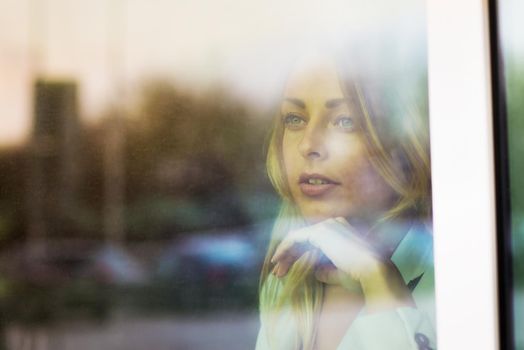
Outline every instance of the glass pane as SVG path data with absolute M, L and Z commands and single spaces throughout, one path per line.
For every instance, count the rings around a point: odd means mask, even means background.
M 524 326 L 524 192 L 523 187 L 524 163 L 523 159 L 524 151 L 524 103 L 522 97 L 524 90 L 524 25 L 519 16 L 524 9 L 524 5 L 521 1 L 511 0 L 503 0 L 499 2 L 499 21 L 503 71 L 505 82 L 504 86 L 506 97 L 505 101 L 507 112 L 509 164 L 511 214 L 511 252 L 513 260 L 513 291 L 514 335 L 517 349 L 524 349 L 524 334 L 520 331 Z
M 0 56 L 0 112 L 10 116 L 0 131 L 0 311 L 4 316 L 0 334 L 0 349 L 291 349 L 436 349 L 427 77 L 425 0 L 363 2 L 335 0 L 313 3 L 298 1 L 158 1 L 154 2 L 93 0 L 85 3 L 50 0 L 27 3 L 10 0 L 0 3 L 0 48 L 7 55 Z

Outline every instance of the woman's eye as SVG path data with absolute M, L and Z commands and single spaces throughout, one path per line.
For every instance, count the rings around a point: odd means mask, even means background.
M 299 115 L 293 114 L 289 114 L 284 117 L 284 125 L 289 128 L 298 128 L 304 125 L 306 123 L 305 122 L 304 118 L 300 117 Z
M 355 126 L 353 119 L 351 117 L 343 116 L 338 118 L 337 118 L 334 123 L 334 125 L 340 127 L 345 130 L 353 130 Z

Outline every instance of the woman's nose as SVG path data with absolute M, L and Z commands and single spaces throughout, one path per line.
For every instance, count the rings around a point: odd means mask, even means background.
M 327 155 L 327 151 L 325 141 L 326 136 L 324 131 L 320 128 L 312 126 L 306 129 L 300 142 L 299 146 L 299 150 L 301 154 L 304 158 L 311 159 L 324 159 Z

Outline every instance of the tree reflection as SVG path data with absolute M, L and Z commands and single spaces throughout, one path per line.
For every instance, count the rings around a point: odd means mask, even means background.
M 189 310 L 256 306 L 257 273 L 262 251 L 257 225 L 271 219 L 276 209 L 273 192 L 265 176 L 263 145 L 269 123 L 268 112 L 256 108 L 233 96 L 222 86 L 198 92 L 166 81 L 154 80 L 144 84 L 135 99 L 126 104 L 121 124 L 125 135 L 123 163 L 125 180 L 124 216 L 125 236 L 122 248 L 106 250 L 103 230 L 104 192 L 104 137 L 108 121 L 112 116 L 110 110 L 99 123 L 89 124 L 82 122 L 73 142 L 75 147 L 75 194 L 69 203 L 61 220 L 50 219 L 43 238 L 47 247 L 44 256 L 25 256 L 23 248 L 28 239 L 28 205 L 32 200 L 35 188 L 29 185 L 32 150 L 29 144 L 15 149 L 5 149 L 0 152 L 0 237 L 2 268 L 0 295 L 6 322 L 26 326 L 34 335 L 41 326 L 69 319 L 105 319 L 116 307 L 143 312 L 162 311 L 181 312 Z M 201 236 L 198 244 L 228 255 L 228 248 L 216 238 L 223 237 L 246 250 L 254 261 L 248 267 L 233 267 L 215 262 L 206 249 L 189 253 L 179 247 L 192 245 L 188 238 Z M 147 273 L 146 277 L 141 283 L 126 284 L 119 266 L 136 264 Z M 162 265 L 176 261 L 193 264 L 184 270 L 171 269 L 169 273 L 159 274 Z M 44 168 L 54 171 L 53 165 L 42 158 Z M 64 188 L 53 189 L 59 194 Z M 62 218 L 68 218 L 66 226 Z

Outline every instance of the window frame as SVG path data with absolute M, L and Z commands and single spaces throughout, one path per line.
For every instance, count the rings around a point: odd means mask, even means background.
M 430 116 L 433 198 L 433 211 L 437 322 L 437 344 L 440 349 L 500 349 L 499 331 L 496 217 L 495 162 L 493 112 L 489 27 L 489 11 L 488 0 L 427 0 L 428 30 L 428 72 Z

